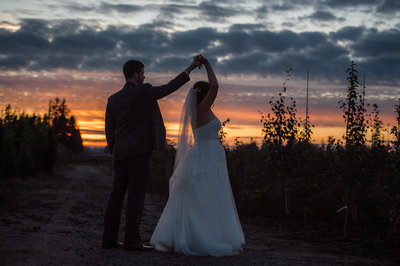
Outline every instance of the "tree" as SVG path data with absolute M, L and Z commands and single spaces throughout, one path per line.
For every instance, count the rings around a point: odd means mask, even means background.
M 47 117 L 42 117 L 36 114 L 29 115 L 14 109 L 12 112 L 10 104 L 5 109 L 0 111 L 0 173 L 6 177 L 16 175 L 29 176 L 45 170 L 51 174 L 55 163 L 56 152 L 54 148 L 55 144 L 54 132 Z
M 226 120 L 221 123 L 221 127 L 219 131 L 218 136 L 220 142 L 225 149 L 229 148 L 228 147 L 228 144 L 226 142 L 226 138 L 227 134 L 224 130 L 224 127 L 230 122 L 230 118 L 227 118 Z
M 69 119 L 67 125 L 68 125 L 67 134 L 70 134 L 68 140 L 67 145 L 71 150 L 73 153 L 77 153 L 85 151 L 84 150 L 83 144 L 80 132 L 80 130 L 76 124 L 76 121 L 74 116 L 72 115 Z
M 399 104 L 397 105 L 395 105 L 395 110 L 397 117 L 396 116 L 397 126 L 393 126 L 391 130 L 391 134 L 394 135 L 394 139 L 392 142 L 395 149 L 395 150 L 400 151 L 400 97 L 399 100 Z
M 279 170 L 281 177 L 281 189 L 284 205 L 285 215 L 290 215 L 289 200 L 288 180 L 293 169 L 297 154 L 294 151 L 294 146 L 299 138 L 299 128 L 300 124 L 296 116 L 297 111 L 296 106 L 296 101 L 291 97 L 291 101 L 290 105 L 285 105 L 286 82 L 290 80 L 290 73 L 292 69 L 286 71 L 286 78 L 283 84 L 283 91 L 278 94 L 279 98 L 275 101 L 273 96 L 269 102 L 271 106 L 272 114 L 262 115 L 260 120 L 263 124 L 264 141 L 263 146 L 272 146 L 275 166 Z
M 49 101 L 49 109 L 48 114 L 52 122 L 52 126 L 55 131 L 57 137 L 57 141 L 65 146 L 67 146 L 67 139 L 69 138 L 67 130 L 68 130 L 67 122 L 67 117 L 70 111 L 67 106 L 66 104 L 66 100 L 64 98 L 62 101 L 57 97 L 54 101 L 52 100 Z
M 52 126 L 55 132 L 57 138 L 57 142 L 65 147 L 73 153 L 82 152 L 84 149 L 82 142 L 80 131 L 76 124 L 75 116 L 69 116 L 70 110 L 66 105 L 66 101 L 64 98 L 62 101 L 58 98 L 55 98 L 55 100 L 49 100 L 49 107 L 48 116 L 52 122 Z
M 380 120 L 379 114 L 380 112 L 377 104 L 373 104 L 373 108 L 371 120 L 372 133 L 371 137 L 372 147 L 376 149 L 381 147 L 382 146 L 384 142 L 384 138 L 382 134 L 383 130 L 384 132 L 383 123 L 381 119 Z
M 350 211 L 354 220 L 358 220 L 357 203 L 357 198 L 360 194 L 360 187 L 364 180 L 363 180 L 365 168 L 362 166 L 365 162 L 365 146 L 367 129 L 368 127 L 365 119 L 366 111 L 366 105 L 364 100 L 365 94 L 364 90 L 360 93 L 358 89 L 359 85 L 358 77 L 355 63 L 351 60 L 351 67 L 345 70 L 348 75 L 346 79 L 348 83 L 346 99 L 339 101 L 340 107 L 344 113 L 343 117 L 346 123 L 346 132 L 344 137 L 345 141 L 345 147 L 344 162 L 345 166 L 343 176 L 343 182 L 345 191 L 344 204 L 347 208 L 345 209 L 344 236 L 346 236 L 348 215 L 349 211 Z
M 346 148 L 349 148 L 350 146 L 361 147 L 365 145 L 367 127 L 365 119 L 366 107 L 364 100 L 365 92 L 360 93 L 358 90 L 359 84 L 358 77 L 355 63 L 351 60 L 351 66 L 345 71 L 348 75 L 347 79 L 348 83 L 347 94 L 346 100 L 338 101 L 341 105 L 340 107 L 344 113 L 343 117 L 346 123 L 346 132 L 344 137 L 345 141 Z
M 299 127 L 300 125 L 297 119 L 296 114 L 297 111 L 296 106 L 296 101 L 291 97 L 291 105 L 285 105 L 285 101 L 286 97 L 285 94 L 287 89 L 286 87 L 286 83 L 290 78 L 290 72 L 292 69 L 286 71 L 287 75 L 283 85 L 283 91 L 278 94 L 279 99 L 275 101 L 273 96 L 269 102 L 273 114 L 261 115 L 261 121 L 263 124 L 264 142 L 271 142 L 275 144 L 280 146 L 286 143 L 295 142 L 298 137 Z

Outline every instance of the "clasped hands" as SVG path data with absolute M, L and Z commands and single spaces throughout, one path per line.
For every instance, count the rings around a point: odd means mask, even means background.
M 193 69 L 197 68 L 199 69 L 208 62 L 208 60 L 200 54 L 193 57 L 194 60 L 193 61 L 189 67 L 188 66 L 187 70 L 189 74 Z

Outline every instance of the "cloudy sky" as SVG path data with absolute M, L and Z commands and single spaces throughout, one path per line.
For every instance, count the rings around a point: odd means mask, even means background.
M 367 102 L 379 104 L 384 125 L 395 123 L 394 108 L 400 95 L 400 0 L 317 0 L 259 1 L 255 0 L 189 1 L 90 1 L 39 1 L 1 0 L 0 8 L 0 108 L 10 103 L 14 107 L 32 112 L 45 112 L 49 99 L 64 96 L 83 130 L 86 145 L 104 145 L 104 110 L 107 97 L 122 87 L 124 82 L 121 72 L 122 65 L 126 60 L 134 58 L 144 62 L 147 82 L 157 85 L 167 82 L 186 67 L 194 54 L 202 53 L 211 61 L 220 80 L 221 88 L 214 110 L 221 120 L 232 119 L 227 128 L 230 139 L 240 136 L 244 141 L 250 137 L 260 138 L 261 134 L 260 113 L 270 112 L 269 99 L 280 91 L 288 69 L 292 69 L 290 79 L 287 83 L 287 96 L 296 99 L 298 107 L 298 116 L 304 117 L 306 74 L 310 72 L 310 115 L 314 128 L 314 141 L 318 142 L 330 135 L 340 137 L 345 125 L 337 102 L 346 96 L 346 71 L 352 59 L 356 62 L 362 84 L 365 76 Z M 185 93 L 194 81 L 207 78 L 203 69 L 192 75 L 192 81 L 180 91 L 160 101 L 169 137 L 173 138 L 176 133 L 180 110 Z

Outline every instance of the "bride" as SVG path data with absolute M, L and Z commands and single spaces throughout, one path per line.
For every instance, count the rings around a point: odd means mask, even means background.
M 239 254 L 245 241 L 232 193 L 228 175 L 224 150 L 218 139 L 218 134 L 221 124 L 210 108 L 215 100 L 218 90 L 218 81 L 210 64 L 206 58 L 199 56 L 197 58 L 206 68 L 209 83 L 202 81 L 197 82 L 189 91 L 182 111 L 179 137 L 174 172 L 169 182 L 169 199 L 152 236 L 150 242 L 158 251 L 172 251 L 190 255 L 230 256 Z

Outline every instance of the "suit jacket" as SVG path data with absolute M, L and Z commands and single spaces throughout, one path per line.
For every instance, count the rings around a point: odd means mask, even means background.
M 188 74 L 183 72 L 167 84 L 160 86 L 153 86 L 147 83 L 141 85 L 137 85 L 133 83 L 126 83 L 122 89 L 109 97 L 107 102 L 105 122 L 105 128 L 107 143 L 111 153 L 114 154 L 114 159 L 118 160 L 122 160 L 136 155 L 147 154 L 151 153 L 156 148 L 162 150 L 165 146 L 165 141 L 166 133 L 161 113 L 158 105 L 157 100 L 162 98 L 170 94 L 178 89 L 189 80 Z

